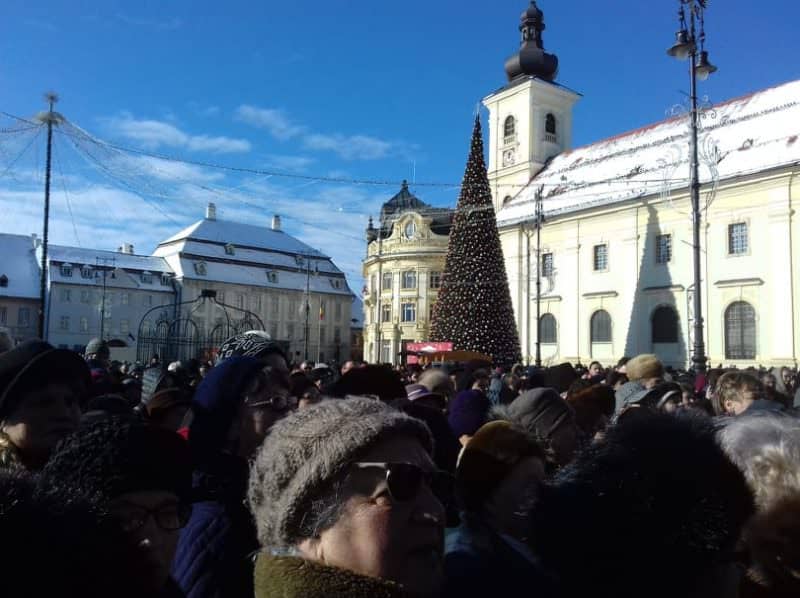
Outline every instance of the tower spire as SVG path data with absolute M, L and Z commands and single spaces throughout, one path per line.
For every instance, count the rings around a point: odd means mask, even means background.
M 544 14 L 538 7 L 535 0 L 531 0 L 530 6 L 523 12 L 520 18 L 521 46 L 519 52 L 508 59 L 505 65 L 505 70 L 509 81 L 528 75 L 551 81 L 555 79 L 558 69 L 558 59 L 556 55 L 546 53 L 544 49 L 542 33 L 545 29 Z

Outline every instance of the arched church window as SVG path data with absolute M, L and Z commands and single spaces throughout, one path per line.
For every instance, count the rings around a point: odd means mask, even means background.
M 516 132 L 516 122 L 514 116 L 508 116 L 504 122 L 504 141 L 507 143 L 514 140 Z
M 551 113 L 546 114 L 545 128 L 545 132 L 548 136 L 552 136 L 554 142 L 557 135 L 557 125 L 555 116 Z

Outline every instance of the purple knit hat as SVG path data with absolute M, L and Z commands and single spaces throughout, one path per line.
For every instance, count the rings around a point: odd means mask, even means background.
M 489 399 L 481 392 L 476 390 L 466 390 L 457 394 L 449 406 L 448 422 L 457 439 L 463 435 L 472 436 L 487 420 L 490 403 Z

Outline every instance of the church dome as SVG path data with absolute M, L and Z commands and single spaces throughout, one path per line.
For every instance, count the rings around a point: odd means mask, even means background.
M 523 76 L 534 76 L 549 81 L 553 81 L 557 75 L 558 67 L 558 59 L 556 55 L 546 53 L 543 46 L 542 33 L 545 28 L 543 12 L 537 6 L 535 0 L 532 0 L 530 5 L 522 14 L 519 28 L 522 35 L 521 46 L 519 52 L 510 57 L 505 64 L 505 69 L 508 80 L 512 81 Z

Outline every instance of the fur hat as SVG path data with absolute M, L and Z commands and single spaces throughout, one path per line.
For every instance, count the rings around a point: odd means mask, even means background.
M 615 393 L 615 411 L 618 413 L 625 407 L 631 404 L 637 403 L 640 401 L 647 395 L 648 391 L 641 382 L 637 381 L 630 381 L 622 385 Z
M 456 493 L 461 504 L 467 511 L 478 511 L 498 486 L 521 460 L 527 457 L 536 457 L 545 462 L 545 453 L 532 436 L 511 422 L 498 420 L 486 424 L 479 429 L 463 450 L 456 472 Z
M 191 461 L 188 447 L 185 441 L 172 431 L 149 426 L 134 418 L 115 416 L 88 423 L 62 442 L 48 462 L 43 471 L 45 478 L 61 485 L 76 488 L 105 504 L 123 493 L 152 490 L 161 490 L 172 492 L 184 500 L 188 500 L 191 484 Z
M 641 354 L 628 361 L 626 365 L 626 373 L 630 381 L 644 380 L 654 378 L 662 378 L 664 374 L 664 367 L 656 355 L 652 354 Z
M 361 368 L 351 369 L 326 389 L 326 395 L 343 399 L 348 396 L 374 396 L 385 402 L 407 398 L 405 387 L 397 374 L 388 366 L 376 364 L 372 364 Z
M 453 432 L 457 438 L 474 435 L 487 420 L 489 410 L 491 406 L 489 399 L 482 392 L 475 390 L 466 390 L 458 393 L 449 405 L 448 421 Z
M 605 441 L 591 445 L 543 491 L 534 511 L 533 547 L 545 566 L 560 580 L 563 596 L 616 596 L 625 598 L 646 595 L 651 597 L 686 596 L 712 567 L 732 563 L 741 529 L 754 511 L 753 498 L 742 473 L 730 462 L 716 442 L 714 424 L 709 420 L 655 413 L 640 409 L 644 415 L 607 429 Z
M 259 540 L 262 546 L 280 548 L 290 547 L 302 538 L 301 527 L 312 502 L 368 448 L 395 433 L 414 438 L 430 453 L 432 449 L 431 435 L 425 424 L 374 399 L 352 398 L 344 400 L 326 400 L 307 409 L 297 411 L 275 424 L 257 454 L 251 468 L 248 496 L 249 505 L 257 526 Z

